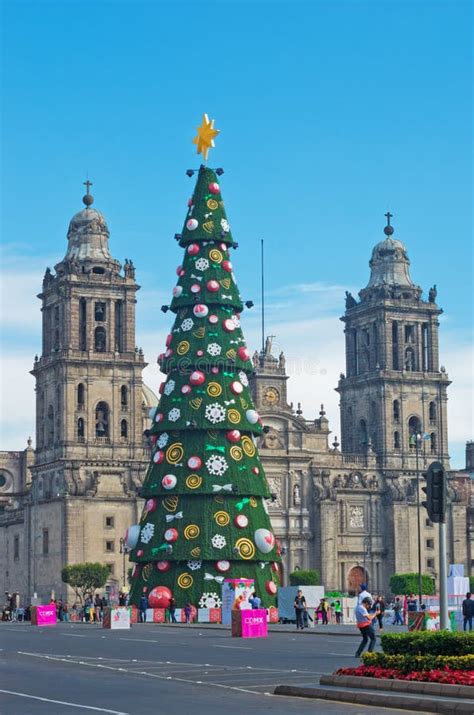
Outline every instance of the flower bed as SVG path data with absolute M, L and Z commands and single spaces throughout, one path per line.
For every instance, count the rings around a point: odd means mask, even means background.
M 455 670 L 448 667 L 432 670 L 413 671 L 405 673 L 396 668 L 388 668 L 372 665 L 359 665 L 361 666 L 350 668 L 342 668 L 336 671 L 335 675 L 346 675 L 364 677 L 369 677 L 410 681 L 417 681 L 467 686 L 474 686 L 474 671 Z
M 408 673 L 412 671 L 421 671 L 436 670 L 447 668 L 457 671 L 474 671 L 474 655 L 463 655 L 459 656 L 445 655 L 414 655 L 409 653 L 404 655 L 392 655 L 376 652 L 378 653 L 365 653 L 362 657 L 365 666 L 372 666 L 386 668 L 392 668 L 404 673 Z

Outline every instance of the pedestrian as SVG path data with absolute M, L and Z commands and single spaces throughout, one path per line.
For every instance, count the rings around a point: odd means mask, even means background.
M 324 625 L 328 625 L 328 605 L 325 598 L 321 598 L 317 610 L 321 615 L 322 624 Z
M 369 597 L 365 597 L 360 604 L 357 605 L 355 609 L 356 624 L 360 631 L 362 640 L 355 655 L 356 659 L 360 657 L 368 641 L 370 640 L 368 652 L 372 652 L 374 649 L 376 641 L 376 635 L 372 623 L 373 619 L 376 618 L 376 613 L 370 614 L 368 610 L 371 606 L 373 600 Z
M 407 612 L 416 612 L 417 610 L 417 601 L 413 593 L 407 599 Z
M 336 600 L 335 604 L 334 605 L 334 611 L 336 620 L 336 624 L 341 624 L 342 622 L 342 606 L 340 600 Z
M 253 610 L 254 609 L 259 609 L 261 606 L 261 600 L 258 596 L 256 592 L 253 592 L 250 598 L 249 597 L 249 602 Z
M 306 609 L 306 601 L 301 590 L 298 590 L 295 598 L 294 605 L 295 612 L 296 618 L 296 630 L 301 629 L 302 631 L 304 627 L 303 618 L 303 614 Z
M 101 598 L 99 594 L 97 593 L 94 598 L 94 603 L 95 617 L 96 621 L 101 622 L 102 618 L 101 609 Z
M 139 622 L 142 623 L 146 623 L 146 612 L 148 608 L 148 599 L 146 595 L 142 593 L 142 595 L 139 602 Z
M 403 605 L 399 597 L 396 597 L 393 605 L 394 619 L 392 625 L 403 625 L 403 621 L 402 614 Z
M 186 624 L 189 624 L 191 621 L 191 616 L 192 610 L 191 603 L 187 602 L 184 607 L 185 621 Z
M 463 630 L 466 631 L 467 629 L 466 627 L 469 623 L 469 631 L 472 631 L 472 623 L 474 615 L 474 601 L 471 597 L 471 592 L 466 592 L 466 598 L 462 601 Z
M 373 603 L 373 598 L 371 594 L 367 589 L 367 585 L 365 583 L 361 583 L 359 587 L 358 604 L 362 603 L 363 599 L 368 598 L 370 599 L 370 607 L 368 608 L 371 608 Z
M 62 620 L 65 622 L 69 622 L 69 615 L 68 606 L 67 602 L 63 602 L 62 607 Z
M 380 630 L 383 630 L 383 624 L 386 607 L 385 602 L 382 595 L 378 595 L 375 602 L 375 611 Z
M 176 616 L 175 618 L 176 604 L 176 600 L 172 596 L 169 601 L 169 611 L 171 622 L 172 623 L 177 623 Z

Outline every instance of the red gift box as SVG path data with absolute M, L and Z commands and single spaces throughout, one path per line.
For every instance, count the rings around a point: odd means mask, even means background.
M 221 621 L 221 609 L 219 608 L 210 608 L 209 611 L 209 622 L 214 623 L 220 623 Z
M 138 621 L 138 610 L 136 606 L 132 604 L 131 609 L 131 616 L 130 620 L 131 624 L 136 624 Z
M 158 623 L 164 623 L 165 621 L 165 609 L 161 608 L 157 608 L 153 609 L 153 622 Z
M 278 610 L 276 607 L 269 607 L 268 611 L 269 615 L 269 622 L 272 623 L 278 623 L 279 619 Z

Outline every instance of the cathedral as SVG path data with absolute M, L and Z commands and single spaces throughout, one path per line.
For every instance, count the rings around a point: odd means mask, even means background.
M 418 571 L 418 491 L 424 483 L 423 472 L 431 461 L 438 460 L 449 470 L 447 415 L 448 374 L 439 361 L 437 291 L 433 286 L 424 300 L 422 288 L 412 282 L 406 245 L 395 238 L 388 213 L 384 238 L 372 250 L 369 281 L 356 298 L 347 292 L 344 316 L 346 363 L 336 388 L 340 397 L 341 441 L 332 435 L 323 405 L 318 417 L 309 421 L 288 400 L 288 379 L 284 354 L 273 356 L 271 336 L 262 351 L 253 355 L 252 397 L 267 429 L 260 441 L 260 452 L 273 497 L 268 506 L 274 529 L 283 547 L 284 579 L 292 570 L 317 568 L 327 590 L 356 591 L 360 582 L 367 582 L 373 592 L 388 593 L 391 574 Z M 19 592 L 26 601 L 36 593 L 39 599 L 68 596 L 60 575 L 63 565 L 85 561 L 106 563 L 110 572 L 108 591 L 126 587 L 128 563 L 124 535 L 128 525 L 138 522 L 142 507 L 140 489 L 151 453 L 144 435 L 158 397 L 143 383 L 142 372 L 146 364 L 142 350 L 136 346 L 135 311 L 138 289 L 133 261 L 126 259 L 123 265 L 110 254 L 108 226 L 103 215 L 94 208 L 88 181 L 83 210 L 71 218 L 66 255 L 53 269 L 46 269 L 41 292 L 42 348 L 31 372 L 36 382 L 36 449 L 29 438 L 25 451 L 0 453 L 0 590 Z M 473 444 L 468 442 L 466 470 L 449 471 L 447 526 L 448 562 L 464 563 L 468 575 L 474 567 L 474 505 L 470 477 L 473 466 Z M 438 575 L 438 532 L 422 507 L 420 513 L 422 572 Z

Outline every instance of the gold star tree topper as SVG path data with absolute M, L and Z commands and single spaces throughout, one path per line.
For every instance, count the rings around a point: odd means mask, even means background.
M 208 115 L 204 113 L 201 125 L 197 129 L 197 136 L 193 138 L 193 143 L 197 145 L 197 154 L 201 153 L 205 161 L 207 161 L 209 149 L 215 146 L 213 139 L 219 134 L 219 130 L 214 128 L 214 120 L 209 120 Z

